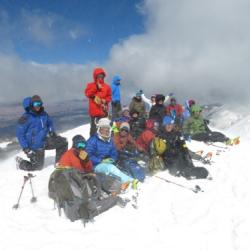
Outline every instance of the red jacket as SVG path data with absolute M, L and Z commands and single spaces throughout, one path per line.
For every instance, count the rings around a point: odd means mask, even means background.
M 87 86 L 85 90 L 85 94 L 89 99 L 89 115 L 93 117 L 102 117 L 107 116 L 108 110 L 108 105 L 111 100 L 112 96 L 112 91 L 110 87 L 107 83 L 102 83 L 102 88 L 98 90 L 96 79 L 97 74 L 102 74 L 106 75 L 104 70 L 101 68 L 96 68 L 93 73 L 94 82 L 90 83 L 87 84 Z M 95 96 L 97 96 L 101 99 L 102 103 L 101 104 L 97 104 L 94 100 Z
M 144 130 L 136 140 L 137 145 L 141 148 L 144 150 L 142 151 L 149 152 L 150 144 L 155 137 L 155 135 L 153 131 L 149 129 L 145 129 L 147 130 Z
M 183 109 L 181 105 L 179 104 L 171 105 L 171 104 L 167 106 L 165 111 L 166 113 L 166 115 L 173 116 L 173 110 L 175 113 L 176 117 L 180 117 L 182 115 L 183 111 Z
M 71 148 L 63 154 L 59 162 L 60 167 L 71 167 L 84 172 L 91 172 L 93 168 L 92 163 L 89 159 L 87 162 L 84 162 L 77 157 L 77 153 L 74 148 Z

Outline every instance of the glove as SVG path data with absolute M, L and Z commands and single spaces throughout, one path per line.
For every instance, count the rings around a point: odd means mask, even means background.
M 80 150 L 79 154 L 79 158 L 84 161 L 88 160 L 88 153 L 84 150 Z
M 168 94 L 169 97 L 171 97 L 175 94 L 171 92 L 171 93 Z
M 50 131 L 49 133 L 49 137 L 56 137 L 57 135 L 54 131 Z
M 33 157 L 35 154 L 36 153 L 32 150 L 28 148 L 22 150 L 24 151 L 24 152 L 27 156 L 29 158 Z
M 139 93 L 142 94 L 143 94 L 143 90 L 139 90 Z
M 102 160 L 102 164 L 103 163 L 113 164 L 114 162 L 115 161 L 111 158 L 105 158 Z
M 100 97 L 96 96 L 94 98 L 94 102 L 99 105 L 103 102 L 102 101 Z

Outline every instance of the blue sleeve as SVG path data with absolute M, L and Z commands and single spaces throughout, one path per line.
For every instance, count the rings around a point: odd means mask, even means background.
M 112 146 L 111 150 L 110 155 L 113 160 L 117 161 L 118 157 L 118 153 L 116 148 L 113 142 L 113 139 L 112 142 Z
M 23 115 L 18 121 L 18 124 L 16 130 L 16 135 L 20 145 L 23 149 L 30 147 L 28 145 L 28 141 L 26 140 L 26 136 L 25 136 L 27 132 L 29 125 L 29 117 L 27 115 Z
M 97 156 L 96 153 L 97 149 L 96 144 L 97 142 L 95 137 L 92 137 L 88 139 L 87 143 L 86 150 L 88 154 L 90 159 L 95 167 L 97 165 L 102 162 L 102 158 Z
M 48 127 L 50 132 L 54 132 L 54 126 L 53 121 L 48 115 Z

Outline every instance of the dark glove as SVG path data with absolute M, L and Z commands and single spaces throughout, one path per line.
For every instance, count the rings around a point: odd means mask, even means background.
M 208 119 L 204 119 L 204 122 L 208 125 L 210 122 Z
M 49 133 L 49 137 L 56 137 L 57 135 L 54 131 L 50 131 Z
M 143 90 L 139 90 L 139 93 L 142 94 L 143 94 Z
M 171 93 L 168 94 L 169 97 L 171 97 L 175 94 L 171 92 Z
M 36 153 L 32 150 L 28 148 L 22 150 L 24 151 L 24 152 L 27 156 L 29 158 L 33 157 L 35 154 Z

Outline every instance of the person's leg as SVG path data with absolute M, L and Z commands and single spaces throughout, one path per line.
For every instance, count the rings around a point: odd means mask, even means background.
M 50 137 L 46 138 L 45 145 L 45 149 L 48 150 L 56 149 L 56 153 L 55 162 L 58 163 L 63 153 L 67 151 L 68 147 L 68 143 L 66 138 L 59 136 L 52 136 L 54 137 Z
M 128 182 L 132 182 L 134 179 L 131 177 L 125 174 L 116 167 L 115 165 L 111 164 L 103 163 L 99 163 L 95 168 L 95 172 L 98 173 L 103 173 L 107 175 L 114 176 L 116 176 L 120 178 L 122 183 Z
M 191 138 L 193 140 L 200 141 L 204 141 L 205 142 L 209 141 L 209 137 L 208 133 L 207 133 L 203 132 L 205 133 L 200 133 L 192 135 Z
M 223 142 L 223 143 L 229 140 L 230 139 L 223 134 L 219 132 L 210 132 L 209 135 L 209 141 L 214 142 Z
M 97 118 L 95 117 L 91 117 L 90 132 L 90 136 L 93 136 L 97 131 L 96 123 L 97 121 L 96 122 Z
M 19 164 L 19 168 L 23 170 L 30 171 L 41 170 L 43 168 L 44 164 L 44 149 L 42 149 L 34 151 L 34 154 L 30 157 L 30 161 L 29 161 L 22 159 L 20 160 Z

